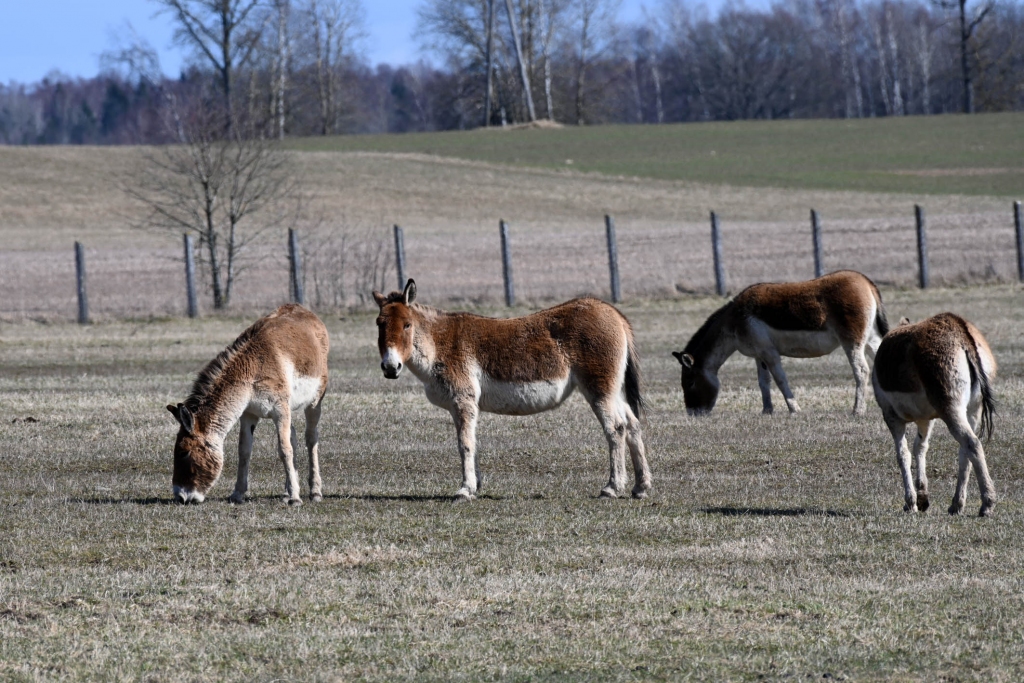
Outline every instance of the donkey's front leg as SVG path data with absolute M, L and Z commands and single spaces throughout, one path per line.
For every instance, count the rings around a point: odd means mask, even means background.
M 478 480 L 476 462 L 476 438 L 475 433 L 478 416 L 478 407 L 475 401 L 466 401 L 458 404 L 451 410 L 457 434 L 459 452 L 462 459 L 463 471 L 463 480 L 462 487 L 455 494 L 455 501 L 471 501 L 475 499 L 478 488 Z
M 777 384 L 785 399 L 790 413 L 801 412 L 797 403 L 788 383 L 788 379 L 783 369 L 781 361 L 781 357 L 776 354 L 773 358 L 766 359 L 769 371 Z
M 773 408 L 771 394 L 771 378 L 766 361 L 756 359 L 755 362 L 757 368 L 758 382 L 762 396 L 763 406 L 763 414 L 769 415 L 773 413 Z
M 292 415 L 289 407 L 287 404 L 279 408 L 278 415 L 274 417 L 277 427 L 279 456 L 285 468 L 286 478 L 285 484 L 286 494 L 285 501 L 292 506 L 297 506 L 302 504 L 299 491 L 299 484 L 297 471 L 294 465 L 293 432 L 291 421 Z
M 244 502 L 248 486 L 248 477 L 251 454 L 253 446 L 253 436 L 259 418 L 249 414 L 243 414 L 240 420 L 238 457 L 238 466 L 235 489 L 229 498 L 230 503 L 240 504 Z

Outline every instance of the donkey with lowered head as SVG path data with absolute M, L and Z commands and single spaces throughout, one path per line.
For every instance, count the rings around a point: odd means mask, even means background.
M 428 401 L 449 411 L 454 419 L 463 467 L 463 481 L 455 500 L 473 501 L 480 487 L 476 447 L 476 425 L 480 411 L 511 415 L 533 414 L 559 407 L 577 388 L 588 402 L 603 428 L 610 450 L 610 477 L 600 496 L 614 498 L 626 492 L 625 452 L 630 452 L 634 474 L 633 498 L 646 498 L 651 484 L 639 419 L 642 409 L 639 360 L 630 323 L 616 308 L 593 298 L 576 299 L 543 311 L 514 319 L 495 319 L 464 313 L 451 313 L 414 303 L 417 288 L 411 278 L 402 292 L 372 294 L 381 311 L 377 319 L 382 370 L 386 378 L 397 379 L 405 366 L 423 383 Z
M 291 505 L 301 505 L 298 476 L 294 463 L 294 452 L 298 449 L 293 417 L 294 412 L 304 410 L 306 419 L 305 439 L 309 455 L 309 496 L 314 502 L 323 499 L 318 459 L 318 423 L 328 379 L 329 334 L 322 322 L 315 314 L 299 305 L 288 304 L 254 323 L 200 372 L 187 399 L 182 403 L 166 406 L 180 425 L 175 445 L 172 484 L 175 499 L 181 503 L 202 502 L 221 474 L 224 458 L 224 439 L 235 423 L 240 421 L 237 480 L 230 502 L 243 503 L 248 486 L 248 472 L 255 428 L 261 418 L 271 418 L 277 427 L 278 451 L 285 470 L 285 500 Z
M 872 354 L 889 328 L 878 288 L 865 276 L 855 271 L 838 271 L 810 281 L 791 283 L 760 283 L 746 288 L 727 304 L 711 315 L 693 336 L 683 351 L 672 353 L 682 366 L 681 379 L 685 404 L 690 415 L 708 413 L 714 408 L 720 388 L 718 370 L 735 351 L 755 359 L 765 415 L 772 413 L 771 382 L 772 377 L 781 391 L 791 413 L 800 411 L 781 363 L 781 356 L 804 358 L 826 356 L 841 345 L 850 363 L 856 383 L 854 413 L 863 415 L 869 374 L 865 351 Z
M 991 384 L 996 372 L 996 362 L 987 341 L 974 325 L 953 313 L 942 313 L 915 324 L 901 324 L 887 334 L 878 349 L 872 375 L 876 400 L 893 437 L 905 490 L 905 511 L 927 510 L 929 504 L 926 456 L 933 421 L 940 418 L 960 445 L 957 482 L 949 514 L 960 514 L 966 502 L 966 491 L 971 465 L 976 472 L 982 500 L 979 516 L 988 516 L 995 502 L 995 493 L 980 438 L 992 433 L 995 404 Z M 910 421 L 916 423 L 918 430 L 913 447 L 917 470 L 916 482 L 912 478 L 910 456 L 905 437 L 907 425 Z

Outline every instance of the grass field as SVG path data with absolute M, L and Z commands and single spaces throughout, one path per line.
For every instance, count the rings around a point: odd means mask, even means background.
M 423 154 L 550 169 L 572 169 L 609 175 L 743 186 L 931 194 L 955 194 L 1009 196 L 1019 200 L 1024 192 L 1024 113 L 1009 113 L 971 116 L 896 117 L 880 119 L 755 121 L 700 123 L 653 126 L 622 125 L 533 130 L 504 130 L 319 138 L 291 141 L 292 148 L 308 151 L 364 151 Z
M 258 428 L 249 505 L 228 505 L 234 458 L 206 504 L 186 507 L 168 504 L 174 424 L 162 406 L 184 397 L 194 372 L 245 326 L 243 319 L 114 321 L 88 327 L 27 322 L 0 326 L 0 674 L 3 680 L 671 680 L 1020 680 L 1024 672 L 1024 400 L 1021 289 L 1007 286 L 925 291 L 884 290 L 890 316 L 919 318 L 946 308 L 966 314 L 987 334 L 1001 365 L 996 436 L 986 447 L 999 498 L 993 519 L 977 519 L 978 493 L 972 480 L 966 516 L 952 518 L 942 512 L 952 494 L 956 449 L 943 428 L 935 434 L 929 464 L 934 506 L 927 514 L 906 515 L 890 438 L 874 408 L 863 418 L 851 417 L 852 377 L 843 357 L 785 363 L 804 413 L 762 418 L 752 362 L 735 359 L 725 365 L 720 405 L 711 419 L 687 418 L 678 386 L 678 366 L 669 355 L 721 301 L 710 297 L 625 305 L 638 334 L 651 409 L 644 429 L 656 485 L 649 501 L 596 500 L 607 473 L 606 448 L 595 419 L 578 396 L 558 411 L 528 418 L 484 417 L 479 432 L 485 495 L 471 505 L 449 503 L 460 479 L 449 415 L 429 405 L 413 378 L 388 383 L 380 375 L 371 314 L 326 317 L 332 335 L 331 378 L 321 430 L 326 501 L 292 510 L 280 504 L 281 475 L 267 423 Z

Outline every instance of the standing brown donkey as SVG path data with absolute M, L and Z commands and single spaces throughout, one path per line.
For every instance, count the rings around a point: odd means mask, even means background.
M 298 476 L 294 463 L 294 452 L 298 446 L 292 418 L 294 411 L 304 410 L 306 418 L 305 440 L 309 454 L 309 491 L 311 501 L 323 499 L 318 459 L 318 423 L 328 379 L 329 334 L 322 322 L 315 314 L 299 305 L 288 304 L 254 323 L 200 372 L 189 397 L 182 403 L 166 406 L 180 426 L 175 445 L 172 484 L 175 499 L 181 503 L 202 502 L 222 472 L 224 439 L 235 423 L 240 420 L 238 473 L 235 488 L 229 499 L 234 503 L 243 503 L 248 486 L 248 472 L 255 428 L 260 418 L 272 418 L 277 429 L 279 455 L 285 467 L 285 499 L 291 505 L 301 505 Z
M 610 447 L 610 477 L 600 496 L 613 498 L 626 493 L 625 451 L 629 448 L 634 472 L 633 498 L 645 498 L 651 486 L 651 476 L 646 460 L 639 419 L 642 408 L 639 361 L 630 324 L 616 308 L 593 298 L 576 299 L 531 315 L 510 319 L 495 319 L 464 313 L 450 313 L 414 303 L 416 286 L 410 278 L 403 292 L 372 293 L 381 310 L 377 322 L 384 377 L 395 380 L 406 366 L 423 383 L 428 401 L 449 411 L 454 419 L 463 466 L 463 481 L 455 500 L 474 500 L 481 482 L 476 459 L 476 422 L 481 411 L 510 415 L 534 414 L 557 407 L 579 388 L 600 422 Z
M 953 313 L 942 313 L 915 324 L 901 324 L 886 334 L 878 349 L 872 375 L 876 399 L 894 440 L 905 491 L 905 510 L 911 512 L 916 510 L 925 511 L 929 506 L 926 456 L 933 419 L 941 419 L 960 445 L 957 483 L 949 514 L 959 514 L 965 505 L 967 485 L 972 464 L 977 476 L 982 498 L 981 517 L 989 514 L 995 502 L 995 491 L 988 470 L 980 437 L 992 433 L 994 402 L 991 384 L 996 372 L 996 361 L 986 340 L 974 325 Z M 917 469 L 917 481 L 912 480 L 910 457 L 905 438 L 906 425 L 915 422 L 919 431 L 913 446 Z

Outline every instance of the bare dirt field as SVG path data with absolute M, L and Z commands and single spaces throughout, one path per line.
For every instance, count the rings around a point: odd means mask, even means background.
M 293 510 L 281 505 L 281 471 L 267 423 L 257 429 L 250 504 L 227 504 L 235 469 L 231 445 L 223 478 L 203 506 L 170 505 L 171 446 L 176 427 L 162 406 L 185 396 L 195 371 L 236 335 L 248 321 L 233 317 L 109 322 L 89 326 L 25 321 L 0 326 L 0 674 L 3 680 L 740 680 L 1020 680 L 1024 634 L 1024 401 L 1021 290 L 1013 285 L 922 291 L 883 290 L 891 316 L 918 318 L 948 308 L 969 316 L 987 334 L 1001 365 L 995 438 L 985 447 L 1000 498 L 993 518 L 979 519 L 977 484 L 971 483 L 966 516 L 953 518 L 943 512 L 955 479 L 955 445 L 940 426 L 928 461 L 934 504 L 927 514 L 906 515 L 890 438 L 875 408 L 862 418 L 849 416 L 854 384 L 843 357 L 785 362 L 804 413 L 762 417 L 753 363 L 736 357 L 723 368 L 723 395 L 712 418 L 686 417 L 675 360 L 669 356 L 720 302 L 715 296 L 633 303 L 623 307 L 637 330 L 651 409 L 644 428 L 656 486 L 649 501 L 597 500 L 607 472 L 606 446 L 595 419 L 579 396 L 555 412 L 533 417 L 483 416 L 478 434 L 486 489 L 473 505 L 452 505 L 460 472 L 450 416 L 428 404 L 414 378 L 388 382 L 379 373 L 372 313 L 324 316 L 332 336 L 331 379 L 321 429 L 325 501 Z
M 308 299 L 323 306 L 359 305 L 375 278 L 351 263 L 339 266 L 340 235 L 379 256 L 384 286 L 395 287 L 391 225 L 404 227 L 409 273 L 437 303 L 497 304 L 503 295 L 497 220 L 510 222 L 516 286 L 519 299 L 541 304 L 584 293 L 607 295 L 608 279 L 603 217 L 608 212 L 616 219 L 624 297 L 673 298 L 713 289 L 708 210 L 717 211 L 723 231 L 725 268 L 730 292 L 757 281 L 802 279 L 813 275 L 808 209 L 816 208 L 822 217 L 826 269 L 855 268 L 884 284 L 911 285 L 917 278 L 913 205 L 921 202 L 927 213 L 933 282 L 940 284 L 1012 281 L 1016 276 L 1011 205 L 1006 199 L 730 187 L 522 168 L 409 154 L 295 152 L 292 160 L 317 221 L 300 224 L 307 249 Z M 81 240 L 86 248 L 91 313 L 97 319 L 180 315 L 185 306 L 180 233 L 162 234 L 131 228 L 140 213 L 117 186 L 139 160 L 140 151 L 128 148 L 0 148 L 0 320 L 36 319 L 68 320 L 76 314 L 72 242 Z M 239 277 L 234 309 L 255 314 L 288 299 L 284 227 L 254 251 L 252 267 Z

